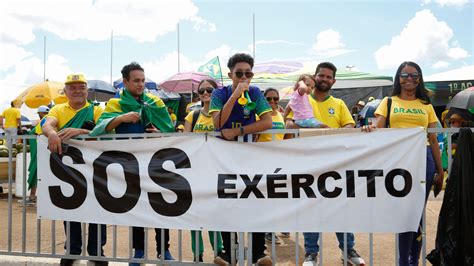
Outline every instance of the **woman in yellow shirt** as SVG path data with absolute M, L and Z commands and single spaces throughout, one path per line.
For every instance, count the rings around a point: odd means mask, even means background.
M 438 120 L 425 88 L 421 69 L 416 63 L 407 61 L 402 63 L 397 70 L 394 81 L 394 87 L 392 95 L 392 104 L 388 114 L 387 109 L 388 97 L 384 98 L 375 112 L 377 118 L 376 123 L 377 127 L 386 127 L 386 117 L 389 116 L 389 128 L 407 128 L 414 127 L 435 128 Z M 435 183 L 435 190 L 441 188 L 442 184 L 443 171 L 439 145 L 435 133 L 428 133 L 426 181 L 426 189 L 425 204 L 433 182 Z M 399 265 L 418 265 L 422 242 L 421 241 L 420 232 L 407 232 L 399 234 Z
M 279 104 L 278 106 L 279 98 L 279 94 L 277 90 L 273 88 L 267 88 L 264 92 L 265 97 L 272 109 L 271 115 L 272 117 L 272 129 L 285 129 L 285 124 L 284 119 L 282 114 L 279 110 Z M 259 134 L 257 141 L 259 142 L 272 141 L 272 134 Z M 274 134 L 274 140 L 283 140 L 285 134 Z
M 199 98 L 203 106 L 202 108 L 191 111 L 186 117 L 185 120 L 184 132 L 214 132 L 214 126 L 212 118 L 209 114 L 209 109 L 211 98 L 212 91 L 217 88 L 217 83 L 213 80 L 204 80 L 199 83 L 197 93 L 198 91 Z M 203 262 L 203 258 L 204 246 L 201 231 L 191 231 L 192 244 L 192 248 L 194 256 L 196 262 Z M 217 234 L 217 242 L 214 246 L 214 232 L 209 231 L 209 237 L 212 247 L 216 248 L 218 256 L 222 252 L 223 248 L 222 238 L 220 232 L 216 232 Z M 197 234 L 199 238 L 199 254 L 197 257 L 195 245 L 196 241 L 195 238 Z M 199 114 L 195 116 L 195 112 L 199 112 Z

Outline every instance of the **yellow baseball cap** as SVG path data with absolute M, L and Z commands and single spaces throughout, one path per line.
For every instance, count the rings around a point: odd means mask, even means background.
M 87 85 L 87 81 L 84 75 L 82 74 L 71 74 L 67 76 L 65 83 L 67 85 L 74 83 L 86 83 Z
M 183 129 L 184 131 L 184 126 L 181 124 L 177 126 L 177 129 Z

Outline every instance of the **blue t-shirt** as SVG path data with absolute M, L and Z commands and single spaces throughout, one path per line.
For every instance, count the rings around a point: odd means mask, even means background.
M 230 128 L 239 128 L 237 127 L 248 125 L 256 122 L 256 115 L 260 116 L 265 113 L 273 111 L 272 110 L 259 88 L 251 85 L 249 88 L 249 94 L 251 101 L 255 103 L 257 107 L 253 110 L 250 110 L 243 106 L 239 104 L 237 100 L 235 102 L 231 113 L 228 119 L 221 129 Z M 211 102 L 210 106 L 209 113 L 222 110 L 225 104 L 229 99 L 232 94 L 232 85 L 228 85 L 220 89 L 215 89 L 212 94 L 211 98 Z M 217 131 L 221 130 L 216 128 Z

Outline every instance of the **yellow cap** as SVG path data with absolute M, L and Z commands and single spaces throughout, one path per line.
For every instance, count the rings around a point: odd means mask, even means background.
M 181 124 L 177 126 L 177 129 L 183 129 L 184 131 L 184 126 Z
M 74 83 L 86 83 L 87 85 L 87 81 L 84 75 L 82 74 L 71 74 L 69 75 L 68 75 L 66 80 L 65 83 L 66 85 Z

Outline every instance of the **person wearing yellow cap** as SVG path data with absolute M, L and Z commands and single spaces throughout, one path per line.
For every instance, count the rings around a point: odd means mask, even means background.
M 50 111 L 42 128 L 44 134 L 48 139 L 48 148 L 51 153 L 56 153 L 61 155 L 67 151 L 63 150 L 64 142 L 76 136 L 89 133 L 104 110 L 99 106 L 95 106 L 87 101 L 88 91 L 87 80 L 83 74 L 71 74 L 66 77 L 64 92 L 67 98 L 68 102 L 54 106 Z M 80 255 L 82 252 L 82 236 L 81 223 L 77 222 L 69 222 L 70 226 L 70 234 L 66 236 L 66 242 L 70 247 L 70 255 Z M 87 249 L 90 256 L 97 256 L 98 243 L 97 224 L 89 224 L 88 242 Z M 103 247 L 106 243 L 106 229 L 105 225 L 101 225 L 101 252 L 100 256 L 104 256 Z M 75 260 L 62 258 L 59 265 L 73 265 Z M 108 265 L 107 261 L 95 261 L 94 265 Z M 64 224 L 65 232 L 67 227 L 67 223 L 65 220 Z
M 184 132 L 184 125 L 181 124 L 176 127 L 176 131 L 181 133 Z

